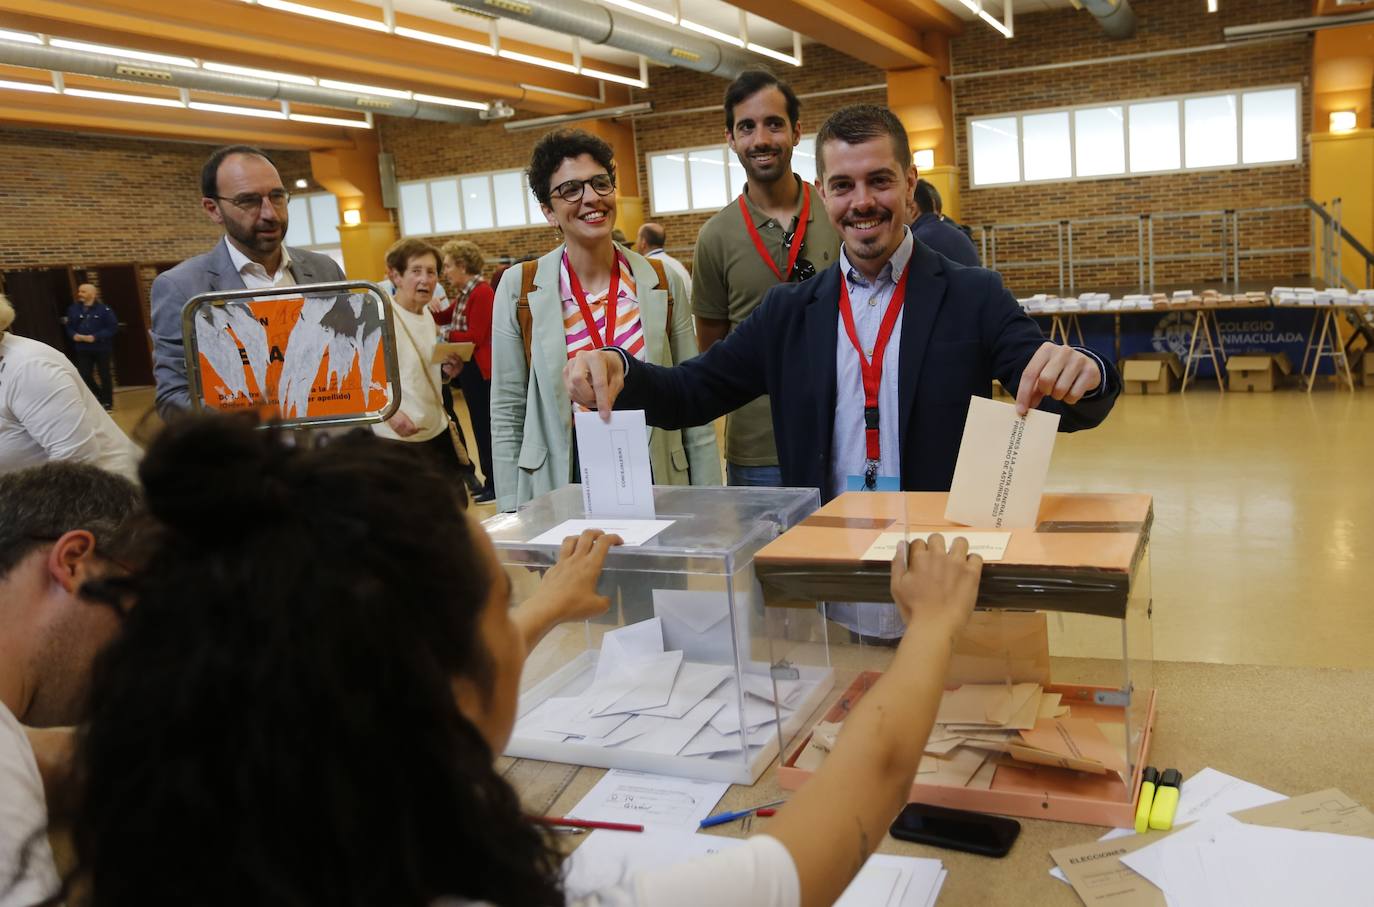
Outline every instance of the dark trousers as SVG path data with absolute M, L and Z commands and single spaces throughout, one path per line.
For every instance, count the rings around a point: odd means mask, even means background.
M 78 348 L 75 352 L 75 364 L 83 380 L 107 411 L 112 408 L 113 402 L 112 396 L 113 386 L 111 364 L 112 353 L 108 351 L 92 351 Z M 95 380 L 95 373 L 99 370 L 99 384 Z
M 455 411 L 453 395 L 448 382 L 442 382 L 441 391 L 443 409 L 456 427 L 464 447 L 468 451 L 469 465 L 463 465 L 458 461 L 456 451 L 452 454 L 455 462 L 466 486 L 475 494 L 480 487 L 477 482 L 476 477 L 475 459 L 473 455 L 472 447 L 462 429 L 462 424 Z M 446 430 L 443 436 L 451 452 L 452 447 Z
M 490 416 L 491 380 L 483 377 L 476 363 L 467 362 L 460 373 L 459 381 L 469 412 L 486 487 L 489 491 L 494 488 Z

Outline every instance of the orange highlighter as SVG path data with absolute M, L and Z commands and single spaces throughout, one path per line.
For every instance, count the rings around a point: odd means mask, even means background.
M 1141 786 L 1137 809 L 1134 822 L 1134 829 L 1137 834 L 1143 834 L 1149 829 L 1149 819 L 1153 805 L 1158 777 L 1158 772 L 1156 768 L 1147 766 L 1143 769 Z

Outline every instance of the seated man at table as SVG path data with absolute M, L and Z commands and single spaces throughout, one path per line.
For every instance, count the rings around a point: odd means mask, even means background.
M 770 394 L 783 485 L 819 488 L 827 500 L 850 488 L 948 491 L 971 396 L 990 396 L 992 379 L 1017 390 L 1016 405 L 1021 414 L 1034 407 L 1059 414 L 1061 432 L 1095 427 L 1107 416 L 1122 385 L 1114 369 L 1089 351 L 1048 342 L 993 271 L 957 265 L 916 241 L 903 221 L 915 178 L 905 128 L 889 109 L 856 104 L 832 114 L 816 135 L 819 195 L 843 243 L 840 260 L 810 281 L 773 287 L 751 317 L 703 355 L 671 368 L 646 365 L 613 348 L 580 353 L 565 366 L 565 381 L 572 401 L 608 413 L 613 408 L 645 410 L 648 424 L 670 429 L 705 424 L 761 395 Z M 903 628 L 890 605 L 861 620 L 865 635 L 898 638 Z

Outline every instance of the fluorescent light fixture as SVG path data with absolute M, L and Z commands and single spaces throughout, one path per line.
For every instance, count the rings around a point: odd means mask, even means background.
M 1001 21 L 994 17 L 985 10 L 978 10 L 979 17 L 1009 39 L 1013 36 L 1012 31 Z
M 679 21 L 673 14 L 630 0 L 606 0 L 607 3 L 645 15 L 675 25 Z
M 301 75 L 227 64 L 206 61 L 201 64 L 205 70 L 227 74 L 261 78 L 283 82 L 313 86 L 317 83 L 314 78 Z
M 496 51 L 488 44 L 483 44 L 453 37 L 437 34 L 403 26 L 396 26 L 394 34 L 403 37 L 427 42 L 466 51 L 488 55 L 495 55 Z
M 913 164 L 920 170 L 927 170 L 934 167 L 934 153 L 933 149 L 922 149 L 913 153 Z
M 346 14 L 293 2 L 289 0 L 257 0 L 257 5 L 277 10 L 320 19 L 336 23 L 358 27 L 380 32 L 388 32 L 385 22 Z
M 542 57 L 522 53 L 505 49 L 500 49 L 497 54 L 503 58 L 527 63 L 574 74 L 578 72 L 577 67 L 570 64 Z
M 37 35 L 21 32 L 0 29 L 0 40 L 41 45 L 42 41 Z
M 800 66 L 800 62 L 796 58 L 765 46 L 750 42 L 745 46 L 749 51 L 769 57 L 794 66 Z
M 1352 110 L 1332 111 L 1329 117 L 1329 128 L 1331 132 L 1336 133 L 1354 131 L 1357 127 L 1357 114 Z
M 345 225 L 352 226 L 357 226 L 361 224 L 362 220 L 362 214 L 360 210 L 355 208 L 352 208 L 343 210 L 343 220 Z
M 645 88 L 646 85 L 644 81 L 636 77 L 628 77 L 623 75 L 607 72 L 584 66 L 583 65 L 580 72 L 584 75 L 603 80 L 615 82 L 628 85 L 639 88 Z
M 56 88 L 50 84 L 33 83 L 5 80 L 0 80 L 0 89 L 23 91 L 54 94 L 58 93 Z
M 350 92 L 410 100 L 411 96 L 411 91 L 394 89 L 322 78 L 318 81 L 321 87 Z
M 181 100 L 174 99 L 78 88 L 65 88 L 64 94 L 74 96 L 102 100 L 107 100 L 156 106 L 182 108 Z
M 280 110 L 248 107 L 204 102 L 192 101 L 187 105 L 192 109 L 205 112 L 212 112 L 281 120 L 287 119 L 287 115 Z
M 679 23 L 682 27 L 699 33 L 739 48 L 743 48 L 745 42 L 737 36 L 727 34 L 684 18 Z
M 50 45 L 66 49 L 159 63 L 178 66 L 195 67 L 195 61 L 190 58 L 140 51 L 105 45 L 89 43 L 62 38 L 50 38 Z
M 419 93 L 414 93 L 411 98 L 418 102 L 424 102 L 447 106 L 483 111 L 487 111 L 489 104 L 480 102 Z
M 302 114 L 293 113 L 288 116 L 290 120 L 317 124 L 366 129 L 372 128 L 371 124 L 365 120 L 361 120 Z

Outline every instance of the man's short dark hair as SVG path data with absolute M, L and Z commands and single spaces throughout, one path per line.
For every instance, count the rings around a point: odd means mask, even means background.
M 666 232 L 662 226 L 654 223 L 647 223 L 640 227 L 640 234 L 647 246 L 655 248 L 660 248 L 664 246 L 666 241 Z
M 551 178 L 565 160 L 575 158 L 585 154 L 591 156 L 595 161 L 603 166 L 614 180 L 616 173 L 613 149 L 606 141 L 586 131 L 577 129 L 559 129 L 545 135 L 535 144 L 526 174 L 531 191 L 542 206 L 551 207 Z
M 227 157 L 238 154 L 251 155 L 262 158 L 275 167 L 275 163 L 270 156 L 260 149 L 249 145 L 239 144 L 222 147 L 215 150 L 206 161 L 201 170 L 201 188 L 203 197 L 214 198 L 219 194 L 217 180 L 219 168 Z
M 124 560 L 132 543 L 129 531 L 140 521 L 141 495 L 139 488 L 128 479 L 88 464 L 69 461 L 57 461 L 0 475 L 0 580 L 36 548 L 55 541 L 68 531 L 86 530 L 96 538 L 96 551 Z
M 734 79 L 726 90 L 723 103 L 727 130 L 732 132 L 734 124 L 734 107 L 760 91 L 771 87 L 780 91 L 785 96 L 789 126 L 795 126 L 799 119 L 801 104 L 793 89 L 786 83 L 770 72 L 761 70 L 747 70 Z
M 928 180 L 918 178 L 915 190 L 915 200 L 918 210 L 922 213 L 938 213 L 941 206 L 940 196 L 937 189 Z
M 824 175 L 824 146 L 828 143 L 838 141 L 853 145 L 860 144 L 885 135 L 890 137 L 898 165 L 903 171 L 911 165 L 911 156 L 909 140 L 904 126 L 894 113 L 886 107 L 867 104 L 857 104 L 844 107 L 834 113 L 823 123 L 815 138 L 817 177 Z

